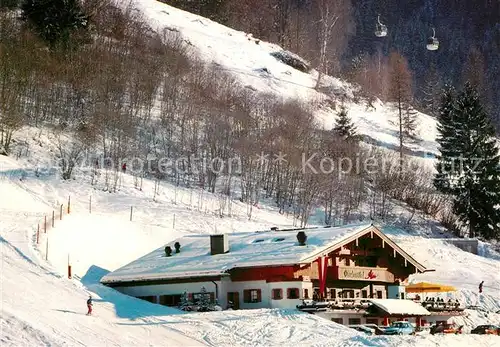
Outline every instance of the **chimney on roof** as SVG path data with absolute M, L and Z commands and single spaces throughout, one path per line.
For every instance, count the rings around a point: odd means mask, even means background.
M 217 234 L 215 235 L 210 235 L 210 247 L 211 255 L 223 254 L 229 252 L 229 248 L 228 235 L 226 234 Z
M 307 240 L 307 236 L 304 231 L 299 231 L 296 236 L 300 246 L 304 246 L 305 245 Z

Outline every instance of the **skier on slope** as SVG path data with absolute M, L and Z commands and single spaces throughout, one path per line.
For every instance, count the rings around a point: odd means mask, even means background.
M 482 281 L 479 285 L 479 293 L 482 293 L 484 281 Z
M 88 310 L 87 315 L 91 315 L 92 313 L 92 297 L 90 294 L 88 301 L 87 299 L 87 304 Z

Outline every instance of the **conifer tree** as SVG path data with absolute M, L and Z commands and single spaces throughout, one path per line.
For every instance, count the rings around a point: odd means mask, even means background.
M 402 116 L 402 127 L 403 133 L 405 138 L 409 139 L 413 139 L 415 135 L 415 132 L 417 128 L 417 112 L 410 104 L 406 104 L 404 112 Z
M 437 116 L 438 122 L 437 126 L 438 134 L 436 141 L 438 144 L 440 153 L 436 167 L 437 173 L 434 180 L 434 186 L 441 192 L 445 194 L 449 194 L 453 193 L 452 184 L 451 185 L 452 176 L 456 174 L 452 170 L 459 155 L 456 135 L 454 127 L 455 111 L 456 113 L 455 104 L 456 93 L 453 87 L 447 85 L 443 91 L 439 111 Z
M 21 18 L 31 26 L 37 35 L 47 43 L 52 48 L 59 46 L 66 48 L 70 47 L 72 43 L 73 34 L 80 30 L 88 28 L 89 18 L 84 12 L 79 0 L 25 0 L 21 5 Z
M 192 303 L 189 299 L 189 296 L 186 290 L 181 297 L 180 309 L 186 311 L 191 309 Z
M 201 290 L 200 301 L 198 302 L 199 310 L 203 312 L 212 310 L 212 306 L 210 300 L 210 294 L 208 293 L 207 292 L 205 287 L 202 287 Z
M 426 73 L 422 88 L 421 87 L 422 98 L 421 102 L 423 110 L 430 115 L 435 117 L 439 115 L 440 99 L 440 92 L 443 87 L 437 70 L 435 64 L 431 64 L 431 65 L 427 73 Z
M 500 155 L 496 146 L 495 131 L 480 101 L 478 92 L 470 83 L 466 83 L 465 87 L 455 100 L 449 91 L 445 92 L 441 109 L 438 129 L 440 134 L 438 141 L 441 153 L 438 165 L 438 173 L 435 179 L 435 185 L 441 191 L 453 196 L 453 210 L 463 225 L 467 226 L 470 237 L 481 236 L 488 239 L 500 237 Z
M 336 120 L 336 124 L 334 128 L 334 132 L 335 132 L 341 137 L 348 140 L 352 139 L 356 137 L 356 128 L 348 114 L 345 108 L 342 108 Z

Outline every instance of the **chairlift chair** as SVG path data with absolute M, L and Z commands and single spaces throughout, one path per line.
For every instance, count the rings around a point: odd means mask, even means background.
M 375 32 L 375 35 L 378 37 L 383 37 L 387 36 L 387 26 L 381 23 L 380 20 L 380 15 L 378 15 Z
M 431 51 L 434 51 L 438 49 L 439 47 L 439 42 L 437 38 L 435 36 L 435 30 L 433 27 L 433 36 L 428 38 L 427 45 L 427 49 Z

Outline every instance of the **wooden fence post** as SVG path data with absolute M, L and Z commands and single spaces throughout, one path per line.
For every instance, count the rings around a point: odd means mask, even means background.
M 49 240 L 47 236 L 46 243 L 46 255 L 45 260 L 48 260 L 48 256 L 49 242 L 48 244 Z
M 44 219 L 44 233 L 48 232 L 47 231 L 47 217 L 45 214 Z
M 61 204 L 60 207 L 60 220 L 62 220 L 63 214 L 63 204 Z
M 70 195 L 68 198 L 68 201 L 67 214 L 70 214 L 70 202 L 71 204 Z
M 133 206 L 131 206 L 130 211 L 130 221 L 132 221 L 133 213 Z
M 38 245 L 39 243 L 39 238 L 40 226 L 38 222 L 37 229 L 37 236 L 36 241 Z
M 71 279 L 72 277 L 71 271 L 70 258 L 69 253 L 68 256 L 68 278 Z
M 92 211 L 92 197 L 90 194 L 89 201 L 89 212 L 91 215 Z
M 53 209 L 52 218 L 52 228 L 54 228 L 55 224 L 55 212 Z
M 175 214 L 173 214 L 173 224 L 172 229 L 175 230 Z

